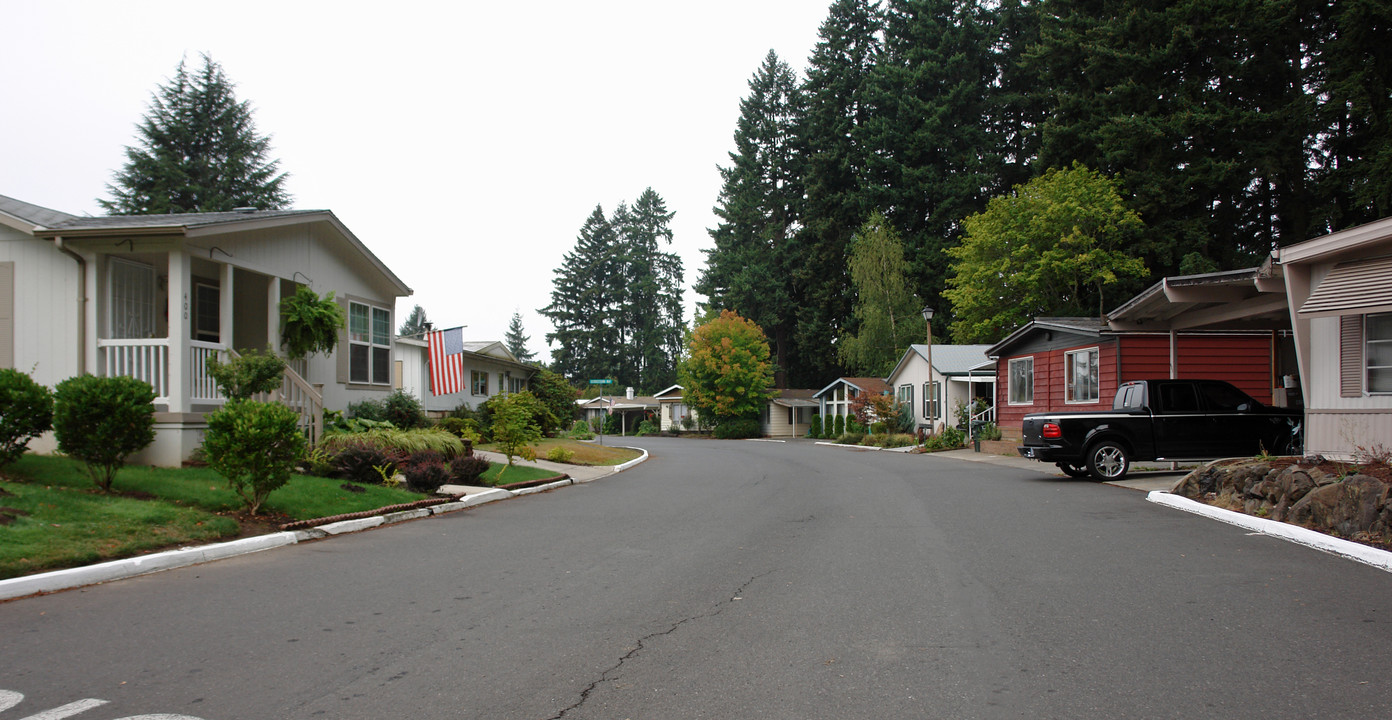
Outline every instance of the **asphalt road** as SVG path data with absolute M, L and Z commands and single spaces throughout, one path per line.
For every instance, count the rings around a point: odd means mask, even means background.
M 80 590 L 0 604 L 0 720 L 237 718 L 593 718 L 1364 718 L 1385 717 L 1392 702 L 1386 667 L 1392 630 L 1392 574 L 1149 503 L 1141 492 L 1019 470 L 924 456 L 852 451 L 795 443 L 643 439 L 653 459 L 619 476 L 447 515 Z

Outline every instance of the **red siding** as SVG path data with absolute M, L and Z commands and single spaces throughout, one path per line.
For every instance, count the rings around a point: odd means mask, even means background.
M 1018 440 L 1023 416 L 1034 412 L 1109 409 L 1120 382 L 1169 377 L 1169 335 L 1136 335 L 1101 338 L 1098 342 L 1034 353 L 1034 404 L 1013 406 L 1008 403 L 1009 360 L 1032 356 L 1027 354 L 999 358 L 997 365 L 996 395 L 998 424 L 1006 436 Z M 1255 335 L 1179 335 L 1177 344 L 1180 378 L 1208 378 L 1228 381 L 1262 403 L 1271 403 L 1272 346 L 1270 337 Z M 1099 402 L 1072 405 L 1065 401 L 1065 357 L 1067 352 L 1091 347 L 1099 348 Z

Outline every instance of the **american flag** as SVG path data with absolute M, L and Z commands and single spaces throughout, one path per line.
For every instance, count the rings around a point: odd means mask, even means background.
M 455 328 L 431 332 L 427 334 L 428 346 L 428 364 L 430 375 L 432 394 L 439 396 L 460 392 L 463 380 L 462 354 L 463 350 L 463 326 Z

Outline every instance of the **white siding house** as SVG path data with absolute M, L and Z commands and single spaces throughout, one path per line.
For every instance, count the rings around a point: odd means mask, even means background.
M 768 437 L 800 437 L 806 435 L 810 430 L 811 417 L 820 409 L 820 401 L 814 398 L 817 391 L 809 389 L 782 389 L 773 391 L 777 395 L 766 402 L 761 418 L 762 434 Z
M 995 364 L 985 355 L 989 345 L 933 345 L 931 349 L 932 367 L 928 363 L 929 346 L 915 343 L 906 351 L 886 381 L 892 389 L 899 404 L 911 408 L 914 428 L 934 434 L 957 422 L 956 409 L 960 406 L 970 406 L 974 398 L 984 398 L 990 404 L 994 396 Z
M 1284 279 L 1294 335 L 1306 415 L 1305 451 L 1347 460 L 1361 450 L 1392 449 L 1392 217 L 1282 248 L 1273 254 Z
M 78 217 L 0 196 L 0 273 L 13 276 L 11 320 L 0 327 L 14 349 L 3 363 L 32 372 L 36 380 L 48 386 L 80 373 L 133 376 L 151 383 L 156 393 L 156 442 L 131 461 L 165 465 L 179 464 L 201 444 L 205 414 L 221 406 L 223 399 L 206 372 L 207 360 L 229 351 L 280 347 L 279 301 L 306 285 L 322 296 L 332 292 L 348 320 L 335 352 L 294 363 L 286 376 L 282 400 L 301 410 L 308 424 L 316 423 L 320 408 L 343 409 L 350 401 L 377 396 L 392 390 L 391 353 L 396 299 L 412 291 L 329 211 L 248 211 L 147 216 Z
M 679 385 L 673 385 L 660 391 L 653 396 L 659 402 L 659 409 L 658 413 L 660 428 L 663 432 L 680 432 L 686 429 L 686 421 L 690 418 L 694 428 L 697 417 L 697 412 L 683 401 L 683 387 Z
M 526 390 L 535 368 L 519 361 L 508 351 L 503 343 L 495 341 L 465 342 L 462 357 L 462 374 L 463 386 L 459 392 L 435 396 L 431 390 L 426 340 L 417 338 L 398 338 L 392 353 L 398 369 L 397 387 L 417 397 L 426 411 L 437 417 L 465 404 L 474 409 L 496 395 Z

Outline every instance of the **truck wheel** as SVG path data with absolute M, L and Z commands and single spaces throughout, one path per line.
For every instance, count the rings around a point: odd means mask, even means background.
M 1097 482 L 1115 481 L 1123 479 L 1129 469 L 1129 459 L 1126 449 L 1115 441 L 1103 441 L 1089 448 L 1087 459 L 1087 469 Z
M 1059 469 L 1065 474 L 1073 478 L 1082 478 L 1089 475 L 1089 470 L 1084 466 L 1078 465 L 1071 463 L 1065 463 L 1061 462 L 1056 464 Z

